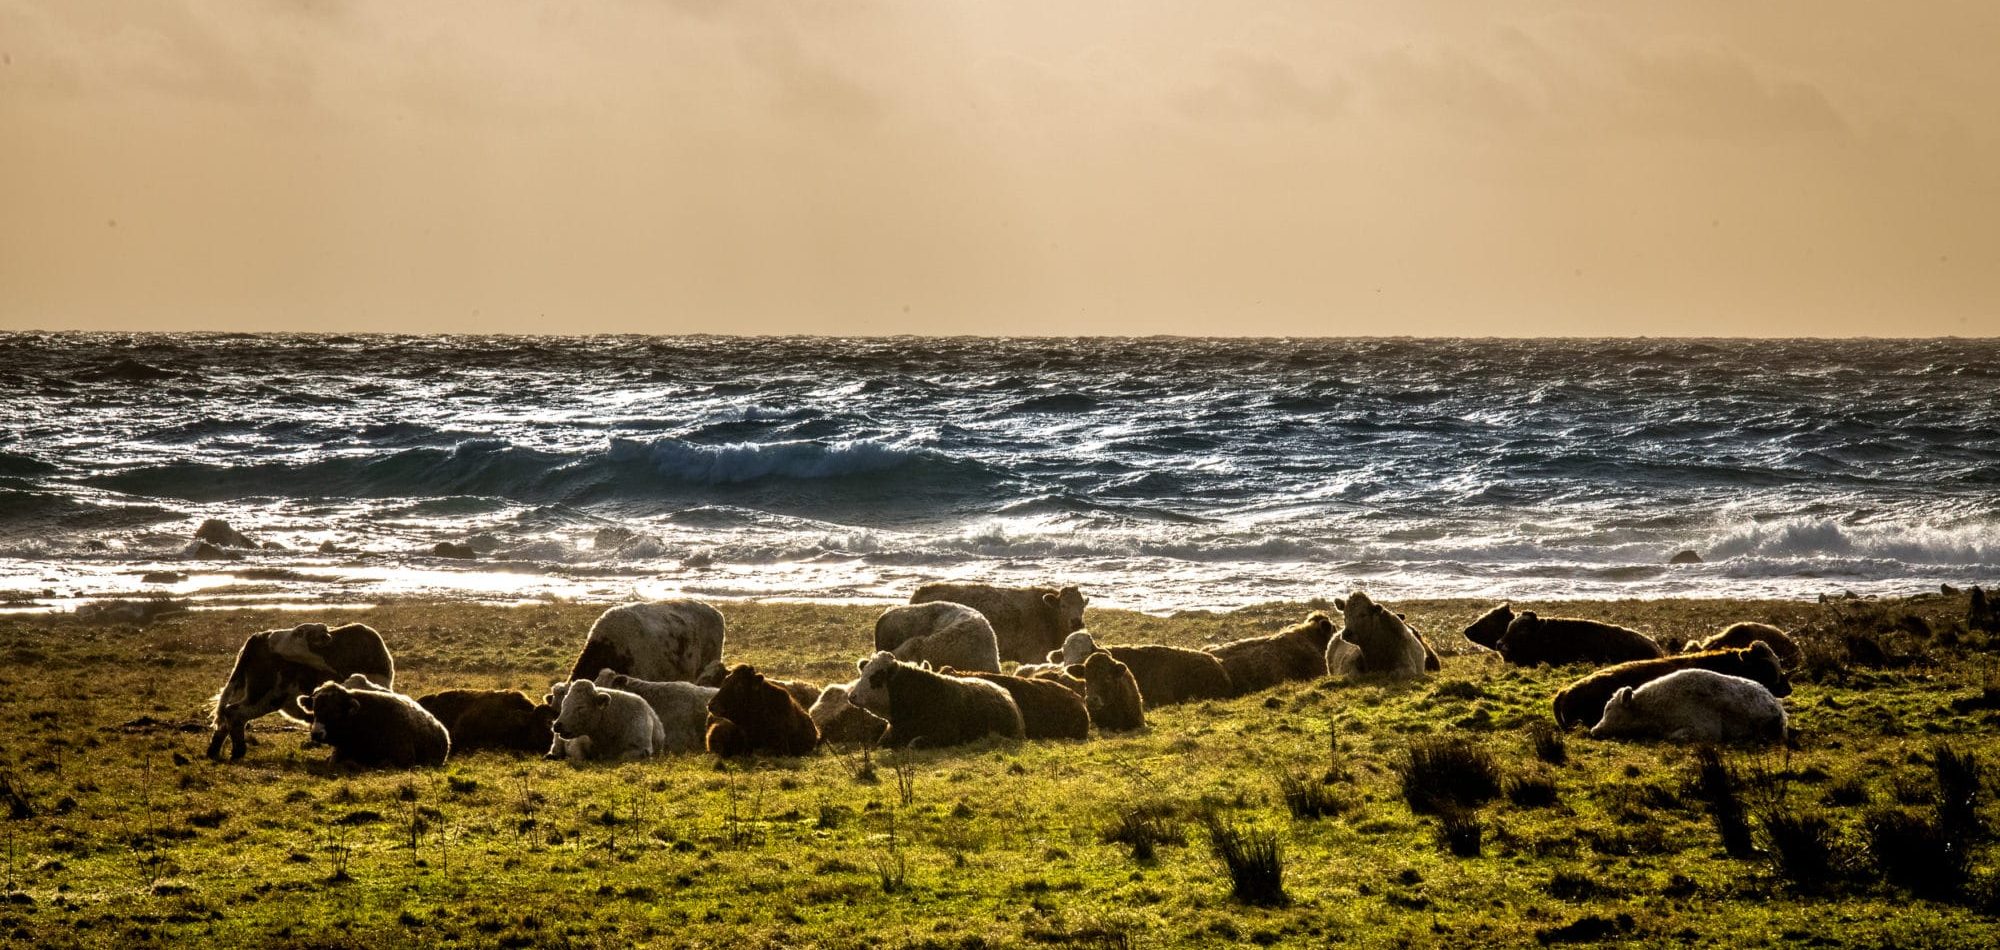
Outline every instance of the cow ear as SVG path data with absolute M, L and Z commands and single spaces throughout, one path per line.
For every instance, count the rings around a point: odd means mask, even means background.
M 304 713 L 306 718 L 311 718 L 313 707 L 313 701 L 311 695 L 299 695 L 294 698 L 294 704 L 295 708 Z
M 1042 602 L 1050 606 L 1055 606 L 1059 605 L 1059 596 L 1054 593 L 1045 593 L 1041 595 Z
M 870 658 L 862 658 L 857 660 L 856 667 L 858 672 L 865 672 L 865 670 Z
M 1335 607 L 1342 612 L 1346 612 L 1348 602 L 1346 598 L 1336 597 L 1333 603 Z
M 1633 688 L 1628 686 L 1626 687 L 1620 687 L 1613 695 L 1610 701 L 1619 703 L 1628 702 L 1633 693 Z
M 1751 648 L 1753 655 L 1760 657 L 1767 657 L 1773 660 L 1777 659 L 1775 651 L 1766 641 L 1758 640 L 1753 642 Z
M 592 694 L 592 700 L 595 706 L 600 708 L 608 706 L 610 699 L 609 695 L 605 693 L 600 692 Z
M 1081 664 L 1073 664 L 1064 668 L 1064 672 L 1068 675 L 1080 679 L 1084 678 L 1084 673 L 1085 667 Z

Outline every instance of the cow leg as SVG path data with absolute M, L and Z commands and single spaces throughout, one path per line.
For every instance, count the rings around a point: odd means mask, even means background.
M 241 760 L 247 751 L 247 741 L 245 735 L 246 721 L 239 719 L 232 719 L 229 725 L 229 735 L 231 747 L 230 754 L 231 761 Z
M 221 748 L 228 731 L 226 726 L 218 725 L 215 730 L 206 752 L 206 757 L 211 760 L 219 761 L 221 757 Z

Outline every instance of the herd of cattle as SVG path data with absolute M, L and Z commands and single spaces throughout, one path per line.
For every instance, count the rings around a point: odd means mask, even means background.
M 245 723 L 275 711 L 302 720 L 339 763 L 403 767 L 441 764 L 450 754 L 488 748 L 542 753 L 575 762 L 706 751 L 725 757 L 758 754 L 804 756 L 823 743 L 935 748 L 995 735 L 1019 739 L 1071 738 L 1144 728 L 1146 710 L 1176 703 L 1235 697 L 1290 681 L 1340 678 L 1413 679 L 1441 669 L 1439 656 L 1406 618 L 1359 591 L 1335 603 L 1340 619 L 1320 610 L 1282 631 L 1198 650 L 1164 645 L 1100 645 L 1083 625 L 1086 598 L 1074 587 L 1054 589 L 932 584 L 882 614 L 875 626 L 873 654 L 859 658 L 853 681 L 825 686 L 768 678 L 750 665 L 724 666 L 724 618 L 714 607 L 689 599 L 611 607 L 594 623 L 571 674 L 537 702 L 516 691 L 455 689 L 415 698 L 394 691 L 394 662 L 380 634 L 365 625 L 308 624 L 250 635 L 214 705 L 209 758 L 219 758 L 226 738 L 232 760 L 245 755 Z M 1554 716 L 1562 728 L 1584 726 L 1597 737 L 1649 737 L 1677 741 L 1777 741 L 1786 735 L 1787 667 L 1798 662 L 1798 649 L 1783 631 L 1761 623 L 1739 623 L 1675 656 L 1638 631 L 1593 620 L 1542 617 L 1502 604 L 1465 630 L 1467 639 L 1517 665 L 1586 663 L 1603 667 L 1557 693 Z

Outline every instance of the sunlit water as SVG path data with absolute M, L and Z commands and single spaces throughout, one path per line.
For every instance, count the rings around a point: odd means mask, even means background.
M 166 591 L 217 603 L 314 603 L 435 594 L 490 600 L 691 596 L 845 600 L 899 599 L 925 579 L 1082 583 L 1097 604 L 1160 611 L 1323 596 L 1361 586 L 1395 597 L 1813 596 L 1826 591 L 1903 592 L 1988 579 L 2000 555 L 2000 343 L 1989 341 L 1586 341 L 519 338 L 0 334 L 0 589 L 34 610 L 117 594 Z M 223 562 L 187 558 L 189 533 L 208 516 L 285 547 Z M 428 554 L 438 540 L 471 542 L 484 556 L 466 563 Z M 1706 564 L 1668 566 L 1681 549 L 1699 551 Z M 143 582 L 151 571 L 186 572 L 185 581 Z

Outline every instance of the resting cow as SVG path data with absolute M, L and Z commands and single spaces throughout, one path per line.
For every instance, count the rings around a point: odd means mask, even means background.
M 569 680 L 589 679 L 605 668 L 650 681 L 693 681 L 710 664 L 720 661 L 724 643 L 724 618 L 715 608 L 699 601 L 684 599 L 663 602 L 626 604 L 608 609 L 591 626 L 584 649 L 569 674 Z
M 995 632 L 999 659 L 1024 663 L 1040 662 L 1050 650 L 1059 648 L 1064 637 L 1083 626 L 1083 613 L 1088 600 L 1077 587 L 1047 588 L 1004 588 L 981 584 L 955 584 L 935 583 L 922 586 L 911 598 L 911 604 L 946 601 L 967 606 L 981 613 L 989 622 Z
M 884 746 L 934 748 L 970 742 L 991 734 L 1018 740 L 1026 735 L 1022 715 L 1012 696 L 999 685 L 976 678 L 951 676 L 899 661 L 885 650 L 857 662 L 859 676 L 849 692 L 849 701 L 886 719 L 890 725 L 881 741 Z
M 452 751 L 460 756 L 481 749 L 541 752 L 548 748 L 552 739 L 553 708 L 537 704 L 518 691 L 454 689 L 422 696 L 416 702 L 445 726 L 450 736 Z
M 450 738 L 445 726 L 412 699 L 372 682 L 364 674 L 353 674 L 343 683 L 325 682 L 309 696 L 294 697 L 298 712 L 309 721 L 311 742 L 332 746 L 334 762 L 363 766 L 413 767 L 442 765 L 451 751 Z
M 1595 738 L 1658 738 L 1680 743 L 1713 742 L 1779 742 L 1787 735 L 1787 718 L 1781 702 L 1764 687 L 1754 681 L 1701 669 L 1674 672 L 1637 688 L 1621 687 L 1605 705 L 1602 718 L 1590 733 Z
M 1247 638 L 1207 648 L 1222 664 L 1228 674 L 1236 695 L 1259 691 L 1287 681 L 1319 679 L 1327 674 L 1325 651 L 1336 631 L 1332 619 L 1324 612 L 1314 611 L 1302 622 L 1272 635 Z
M 1045 739 L 1087 739 L 1091 722 L 1085 698 L 1061 683 L 1051 680 L 977 671 L 963 671 L 947 668 L 939 671 L 947 675 L 964 676 L 982 679 L 1001 686 L 1014 700 L 1023 720 L 1025 738 L 1032 740 Z
M 1000 669 L 997 638 L 993 628 L 984 615 L 970 607 L 945 600 L 887 608 L 878 618 L 874 634 L 874 649 L 891 651 L 899 660 L 914 663 L 928 663 L 939 668 L 950 666 L 961 670 L 998 673 Z
M 1796 669 L 1802 658 L 1802 651 L 1786 632 L 1772 625 L 1758 622 L 1740 622 L 1731 625 L 1712 637 L 1702 641 L 1689 643 L 1682 652 L 1691 653 L 1729 648 L 1738 649 L 1748 647 L 1759 641 L 1768 644 L 1787 669 Z
M 1667 655 L 1662 647 L 1645 634 L 1617 625 L 1581 618 L 1542 618 L 1532 611 L 1513 612 L 1506 604 L 1486 614 L 1465 632 L 1468 639 L 1497 650 L 1509 664 L 1524 666 L 1582 663 L 1605 664 L 1657 658 Z M 1508 618 L 1503 632 L 1494 643 L 1483 643 L 1502 618 Z
M 1606 703 L 1621 689 L 1638 687 L 1681 670 L 1701 669 L 1751 680 L 1766 688 L 1773 696 L 1783 697 L 1791 694 L 1791 686 L 1776 652 L 1766 643 L 1758 641 L 1746 648 L 1713 650 L 1624 663 L 1599 670 L 1573 683 L 1556 695 L 1553 704 L 1557 725 L 1565 729 L 1577 725 L 1593 727 L 1600 721 Z
M 750 665 L 737 665 L 728 672 L 707 708 L 712 718 L 706 736 L 707 750 L 724 758 L 761 753 L 791 756 L 806 756 L 817 746 L 819 739 L 817 725 L 792 694 L 774 682 L 768 681 Z
M 630 692 L 599 688 L 588 679 L 554 684 L 546 701 L 559 711 L 553 726 L 554 738 L 547 758 L 567 758 L 572 764 L 587 761 L 616 761 L 649 757 L 665 750 L 665 728 L 646 700 Z
M 607 669 L 600 672 L 594 682 L 601 688 L 621 690 L 640 696 L 654 711 L 664 727 L 664 741 L 660 751 L 664 753 L 693 753 L 703 751 L 709 722 L 708 706 L 719 689 L 681 681 L 665 682 L 646 681 Z
M 1102 651 L 1108 653 L 1129 669 L 1149 709 L 1198 700 L 1228 698 L 1236 694 L 1228 672 L 1215 655 L 1204 651 L 1154 644 L 1132 645 L 1099 645 L 1086 629 L 1069 634 L 1061 650 L 1049 654 L 1050 665 L 1058 669 L 1081 663 L 1092 653 Z M 1041 667 L 1020 675 L 1036 675 L 1048 667 Z
M 1337 604 L 1344 613 L 1345 626 L 1330 641 L 1324 657 L 1328 675 L 1342 678 L 1375 675 L 1397 678 L 1414 678 L 1441 668 L 1438 658 L 1421 635 L 1398 614 L 1373 602 L 1365 592 L 1357 591 Z

